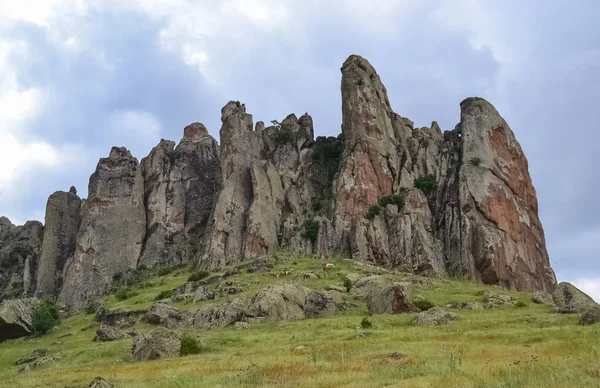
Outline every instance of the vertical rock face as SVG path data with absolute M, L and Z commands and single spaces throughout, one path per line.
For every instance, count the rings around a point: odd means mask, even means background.
M 224 106 L 221 113 L 222 126 L 220 130 L 221 144 L 221 168 L 223 180 L 223 185 L 216 204 L 213 218 L 214 222 L 209 241 L 207 251 L 200 262 L 201 266 L 211 269 L 221 268 L 227 264 L 238 261 L 243 259 L 246 242 L 245 234 L 247 219 L 247 212 L 253 198 L 251 168 L 253 162 L 257 160 L 262 148 L 262 140 L 259 131 L 253 131 L 252 115 L 246 113 L 245 105 L 233 101 Z
M 140 266 L 179 265 L 192 261 L 212 271 L 247 258 L 268 254 L 281 248 L 300 254 L 344 254 L 356 259 L 427 275 L 466 275 L 472 279 L 516 289 L 552 291 L 557 283 L 546 252 L 543 230 L 538 216 L 537 201 L 525 157 L 509 126 L 490 103 L 480 98 L 468 98 L 461 103 L 461 120 L 454 130 L 443 132 L 435 121 L 428 127 L 418 127 L 392 110 L 385 88 L 374 68 L 363 58 L 353 54 L 342 65 L 342 135 L 314 139 L 313 119 L 307 114 L 298 117 L 292 114 L 266 128 L 260 121 L 253 130 L 253 120 L 243 104 L 231 101 L 221 111 L 220 147 L 199 122 L 187 126 L 179 145 L 163 139 L 140 164 L 125 148 L 113 148 L 108 158 L 101 159 L 90 180 L 88 200 L 79 200 L 73 187 L 70 193 L 56 192 L 48 200 L 45 231 L 42 245 L 43 226 L 35 221 L 18 228 L 5 218 L 0 218 L 0 298 L 53 295 L 59 291 L 60 304 L 77 308 L 107 292 L 115 275 Z
M 0 300 L 7 298 L 20 298 L 28 296 L 34 292 L 35 284 L 35 273 L 39 258 L 43 235 L 43 226 L 40 222 L 34 221 L 28 221 L 24 226 L 14 226 L 7 217 L 0 217 Z
M 201 123 L 194 123 L 184 128 L 184 137 L 176 148 L 173 142 L 162 140 L 142 162 L 145 186 L 145 194 L 147 218 L 147 234 L 143 252 L 140 261 L 140 265 L 150 266 L 160 263 L 168 265 L 181 264 L 191 261 L 198 253 L 203 252 L 211 214 L 221 185 L 221 176 L 218 145 Z
M 71 258 L 75 251 L 76 237 L 80 222 L 80 213 L 81 199 L 73 192 L 57 191 L 49 197 L 46 207 L 45 226 L 41 257 L 37 266 L 36 287 L 36 296 L 56 296 L 62 284 L 62 274 L 66 261 Z
M 528 163 L 511 129 L 491 104 L 480 98 L 468 98 L 461 103 L 461 121 L 457 129 L 461 140 L 462 159 L 458 176 L 458 193 L 460 204 L 460 262 L 469 264 L 469 272 L 472 278 L 479 279 L 488 284 L 497 284 L 510 288 L 552 291 L 556 285 L 555 276 L 550 266 L 542 227 L 538 215 L 537 197 L 528 170 Z M 450 262 L 456 258 L 450 257 Z
M 131 268 L 136 268 L 141 251 L 146 229 L 146 215 L 144 205 L 144 181 L 139 163 L 125 148 L 114 147 L 108 158 L 101 159 L 94 174 L 90 178 L 88 198 L 81 210 L 81 223 L 76 239 L 76 247 L 74 257 L 65 265 L 63 286 L 59 300 L 61 304 L 77 308 L 84 306 L 89 300 L 104 294 L 109 287 L 115 274 L 121 273 Z

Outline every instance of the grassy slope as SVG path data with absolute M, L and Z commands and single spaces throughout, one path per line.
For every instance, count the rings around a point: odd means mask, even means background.
M 120 388 L 157 387 L 513 387 L 600 387 L 600 366 L 598 362 L 600 325 L 578 326 L 578 316 L 553 315 L 548 307 L 529 303 L 530 294 L 512 292 L 513 296 L 527 303 L 526 307 L 479 311 L 456 311 L 461 319 L 444 327 L 412 327 L 410 315 L 379 315 L 368 318 L 373 324 L 365 337 L 357 337 L 355 328 L 367 314 L 365 305 L 353 300 L 359 307 L 332 317 L 291 322 L 264 322 L 242 331 L 230 328 L 202 332 L 207 348 L 201 355 L 142 363 L 132 363 L 129 352 L 131 340 L 103 343 L 92 342 L 97 325 L 92 315 L 79 314 L 64 321 L 56 332 L 37 339 L 9 341 L 0 345 L 0 387 L 83 387 L 100 374 Z M 413 296 L 420 295 L 439 305 L 460 301 L 480 301 L 484 286 L 467 282 L 441 279 L 434 281 L 434 288 L 414 288 Z M 241 274 L 234 279 L 248 284 L 246 293 L 252 294 L 265 285 L 276 280 L 274 274 L 292 268 L 292 273 L 279 277 L 289 281 L 302 272 L 320 270 L 318 260 L 282 258 L 273 272 L 260 274 Z M 170 289 L 185 282 L 189 273 L 183 270 L 160 278 L 155 278 L 133 298 L 119 302 L 112 296 L 107 298 L 109 306 L 130 309 L 147 308 L 160 291 Z M 62 360 L 21 375 L 13 362 L 37 348 L 46 348 L 63 356 Z M 349 261 L 335 260 L 336 267 L 325 278 L 302 282 L 314 289 L 342 283 L 340 271 L 364 272 Z M 176 307 L 193 309 L 202 305 L 180 302 Z M 150 330 L 150 326 L 140 323 L 136 326 L 143 332 Z M 225 296 L 216 301 L 224 301 L 233 297 Z M 58 338 L 67 332 L 74 336 Z

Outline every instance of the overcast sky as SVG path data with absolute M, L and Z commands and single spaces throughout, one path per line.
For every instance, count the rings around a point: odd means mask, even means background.
M 75 185 L 83 196 L 87 195 L 87 182 L 99 158 L 108 155 L 111 145 L 126 146 L 141 160 L 161 138 L 180 140 L 185 125 L 201 120 L 218 140 L 221 107 L 230 100 L 243 101 L 255 120 L 280 120 L 290 113 L 313 115 L 316 135 L 337 135 L 341 126 L 340 66 L 349 54 L 361 54 L 373 64 L 387 87 L 394 110 L 423 127 L 436 119 L 444 131 L 452 129 L 459 120 L 459 102 L 467 96 L 481 96 L 492 102 L 512 127 L 530 162 L 530 171 L 537 190 L 551 261 L 560 281 L 572 281 L 600 301 L 600 182 L 598 178 L 600 131 L 597 124 L 600 98 L 600 2 L 596 1 L 358 0 L 105 0 L 13 0 L 0 2 L 0 213 L 19 225 L 29 219 L 43 220 L 45 203 L 50 193 Z

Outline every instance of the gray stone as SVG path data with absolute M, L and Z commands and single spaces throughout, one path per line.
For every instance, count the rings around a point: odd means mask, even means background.
M 582 313 L 590 308 L 599 306 L 598 304 L 589 296 L 568 282 L 561 282 L 553 293 L 553 300 L 558 309 L 559 312 L 564 313 Z
M 0 303 L 0 342 L 10 339 L 26 336 L 33 333 L 32 322 L 32 316 L 35 309 L 40 306 L 40 301 L 36 298 L 28 298 L 30 299 L 10 300 L 5 300 Z
M 532 301 L 537 304 L 542 304 L 550 306 L 554 306 L 554 302 L 551 294 L 548 293 L 543 291 L 537 291 L 532 294 Z
M 241 321 L 245 318 L 248 307 L 248 301 L 242 297 L 237 297 L 232 302 L 221 305 L 209 305 L 200 309 L 194 314 L 193 321 L 193 325 L 205 329 L 213 329 L 232 325 L 237 322 Z
M 458 318 L 457 315 L 447 311 L 445 309 L 438 307 L 434 307 L 430 309 L 419 313 L 414 315 L 413 322 L 414 326 L 432 326 L 443 325 L 449 323 L 449 322 Z
M 478 311 L 483 310 L 483 306 L 479 303 L 475 302 L 463 301 L 465 302 L 460 302 L 456 303 L 453 307 L 457 309 L 468 310 L 473 310 Z
M 305 317 L 304 308 L 309 290 L 306 288 L 292 283 L 278 282 L 265 287 L 254 296 L 251 302 L 251 315 L 259 317 L 267 317 L 279 320 L 291 320 L 302 319 Z
M 113 147 L 108 158 L 104 158 L 99 161 L 96 171 L 90 178 L 88 199 L 81 209 L 81 224 L 77 235 L 75 253 L 65 266 L 63 287 L 59 297 L 59 303 L 63 306 L 82 308 L 91 300 L 95 299 L 109 291 L 111 283 L 115 275 L 136 268 L 139 259 L 146 230 L 146 214 L 144 206 L 144 181 L 141 167 L 129 151 L 124 148 Z
M 358 296 L 366 302 L 369 312 L 375 314 L 398 314 L 419 311 L 419 309 L 410 302 L 408 298 L 408 290 L 405 286 L 395 283 L 390 279 L 384 276 L 373 275 L 359 280 L 351 289 L 352 294 Z
M 162 327 L 158 327 L 146 334 L 134 338 L 132 344 L 132 356 L 134 361 L 144 361 L 161 359 L 169 357 L 174 357 L 179 356 L 181 348 L 181 337 L 179 333 Z
M 80 212 L 81 200 L 75 193 L 58 191 L 49 197 L 46 208 L 44 236 L 40 259 L 37 268 L 37 275 L 36 296 L 56 296 L 63 282 L 62 275 L 65 263 L 75 254 L 76 238 L 80 223 Z
M 214 292 L 206 287 L 202 286 L 199 286 L 196 290 L 194 294 L 194 298 L 193 301 L 196 302 L 200 301 L 211 300 L 215 298 Z
M 174 307 L 164 303 L 156 302 L 148 309 L 143 318 L 144 321 L 155 325 L 160 325 L 171 328 L 173 327 L 191 325 L 193 318 L 193 312 L 179 310 Z
M 101 377 L 97 377 L 89 384 L 88 388 L 114 388 L 114 386 L 103 378 Z
M 595 324 L 600 322 L 600 306 L 592 306 L 594 307 L 590 307 L 584 311 L 580 318 L 580 324 L 583 325 L 588 325 Z
M 494 292 L 488 289 L 484 291 L 483 303 L 484 302 L 486 307 L 491 308 L 497 308 L 505 306 L 513 306 L 516 304 L 516 300 L 512 297 L 508 295 L 503 294 Z

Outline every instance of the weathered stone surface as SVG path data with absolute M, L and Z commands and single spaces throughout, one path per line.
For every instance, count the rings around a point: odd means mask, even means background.
M 221 174 L 218 144 L 201 123 L 194 123 L 184 128 L 184 137 L 176 148 L 173 142 L 162 140 L 142 162 L 144 178 L 148 233 L 140 261 L 140 265 L 152 266 L 158 263 L 169 265 L 187 263 L 204 252 L 206 242 L 205 236 L 209 231 L 212 210 L 216 201 L 221 185 Z
M 28 221 L 24 226 L 14 226 L 7 217 L 0 217 L 0 300 L 13 298 L 24 298 L 33 294 L 35 286 L 35 274 L 41 248 L 43 235 L 43 226 L 40 222 L 34 221 Z
M 60 360 L 63 357 L 59 354 L 54 354 L 52 355 L 43 355 L 39 357 L 28 363 L 24 364 L 24 366 L 19 369 L 19 373 L 27 372 L 40 366 Z
M 75 193 L 69 192 L 57 191 L 49 197 L 46 208 L 44 236 L 40 259 L 37 268 L 37 277 L 36 296 L 56 296 L 60 290 L 63 282 L 62 276 L 65 263 L 75 254 L 76 238 L 80 223 L 80 214 L 81 200 Z
M 194 314 L 193 321 L 194 326 L 206 329 L 211 329 L 228 326 L 243 320 L 245 318 L 248 307 L 248 300 L 242 297 L 238 297 L 229 303 L 222 305 L 211 305 L 203 307 Z
M 338 306 L 341 302 L 341 293 L 337 291 L 319 292 L 321 291 L 311 291 L 306 296 L 305 304 L 303 308 L 305 317 L 307 318 L 322 317 L 333 315 L 338 311 Z
M 63 287 L 59 299 L 60 305 L 78 308 L 84 308 L 88 300 L 97 298 L 107 292 L 115 274 L 122 273 L 137 266 L 146 230 L 146 215 L 144 205 L 144 181 L 140 165 L 127 149 L 114 147 L 108 158 L 101 159 L 94 174 L 90 177 L 89 196 L 82 210 L 81 224 L 76 240 L 76 247 L 74 256 L 65 266 Z
M 199 286 L 195 291 L 193 301 L 196 302 L 200 301 L 211 300 L 215 298 L 215 295 L 213 291 L 203 286 Z
M 190 325 L 193 320 L 193 313 L 186 311 L 181 311 L 165 303 L 157 302 L 150 307 L 143 318 L 144 321 L 152 324 L 165 326 L 171 328 L 181 325 Z
M 446 235 L 459 235 L 459 240 L 446 241 L 446 253 L 449 262 L 463 266 L 466 273 L 473 279 L 480 280 L 487 284 L 494 284 L 521 290 L 535 290 L 552 291 L 556 285 L 556 279 L 549 263 L 542 226 L 538 216 L 537 196 L 528 171 L 528 162 L 510 127 L 491 104 L 480 98 L 467 98 L 461 104 L 461 121 L 457 128 L 460 151 L 462 155 L 458 172 L 458 190 L 459 220 L 446 220 Z M 450 213 L 449 217 L 454 218 L 456 214 Z
M 503 294 L 494 292 L 488 289 L 486 289 L 484 293 L 483 301 L 486 307 L 491 308 L 497 308 L 505 306 L 513 306 L 516 304 L 516 300 L 512 297 L 508 295 Z
M 32 316 L 35 309 L 40 306 L 40 301 L 36 298 L 27 298 L 29 299 L 10 300 L 6 300 L 0 303 L 0 342 L 10 339 L 26 336 L 33 333 L 32 322 Z
M 375 275 L 364 278 L 355 283 L 351 290 L 352 294 L 356 295 L 365 301 L 370 313 L 377 314 L 397 314 L 418 311 L 420 310 L 410 302 L 408 298 L 408 291 L 406 287 L 400 284 L 395 283 L 385 276 L 379 276 Z
M 548 306 L 554 305 L 554 302 L 551 294 L 548 293 L 543 291 L 537 291 L 532 294 L 532 301 L 537 304 L 541 304 L 550 305 Z
M 114 388 L 114 386 L 103 378 L 101 377 L 97 377 L 89 384 L 88 388 Z
M 137 330 L 133 329 L 126 330 L 122 330 L 117 327 L 108 325 L 103 322 L 100 327 L 96 332 L 96 337 L 95 335 L 94 341 L 101 342 L 108 342 L 115 341 L 126 338 L 138 336 Z
M 181 337 L 179 333 L 162 327 L 159 327 L 144 335 L 134 338 L 132 345 L 132 355 L 134 361 L 144 361 L 161 359 L 169 357 L 174 357 L 179 355 L 181 347 Z
M 304 308 L 309 290 L 302 286 L 293 283 L 279 282 L 265 287 L 254 296 L 251 302 L 250 315 L 258 317 L 267 317 L 280 320 L 292 320 L 303 319 L 305 316 Z
M 444 309 L 440 307 L 435 307 L 419 313 L 414 316 L 413 321 L 414 326 L 432 326 L 443 325 L 449 323 L 449 322 L 458 318 L 456 314 L 449 312 Z
M 584 311 L 580 319 L 580 324 L 583 325 L 588 325 L 595 324 L 600 322 L 600 306 L 595 306 L 589 308 Z
M 478 311 L 483 310 L 483 306 L 479 303 L 475 302 L 463 301 L 465 302 L 460 302 L 456 303 L 453 307 L 457 309 L 468 310 L 474 310 Z
M 32 353 L 26 356 L 22 357 L 15 362 L 15 365 L 20 365 L 29 363 L 34 361 L 40 358 L 45 356 L 47 353 L 47 349 L 36 349 L 32 351 Z
M 561 282 L 557 287 L 553 294 L 553 300 L 560 313 L 582 313 L 590 308 L 598 306 L 598 304 L 589 296 L 568 282 Z

